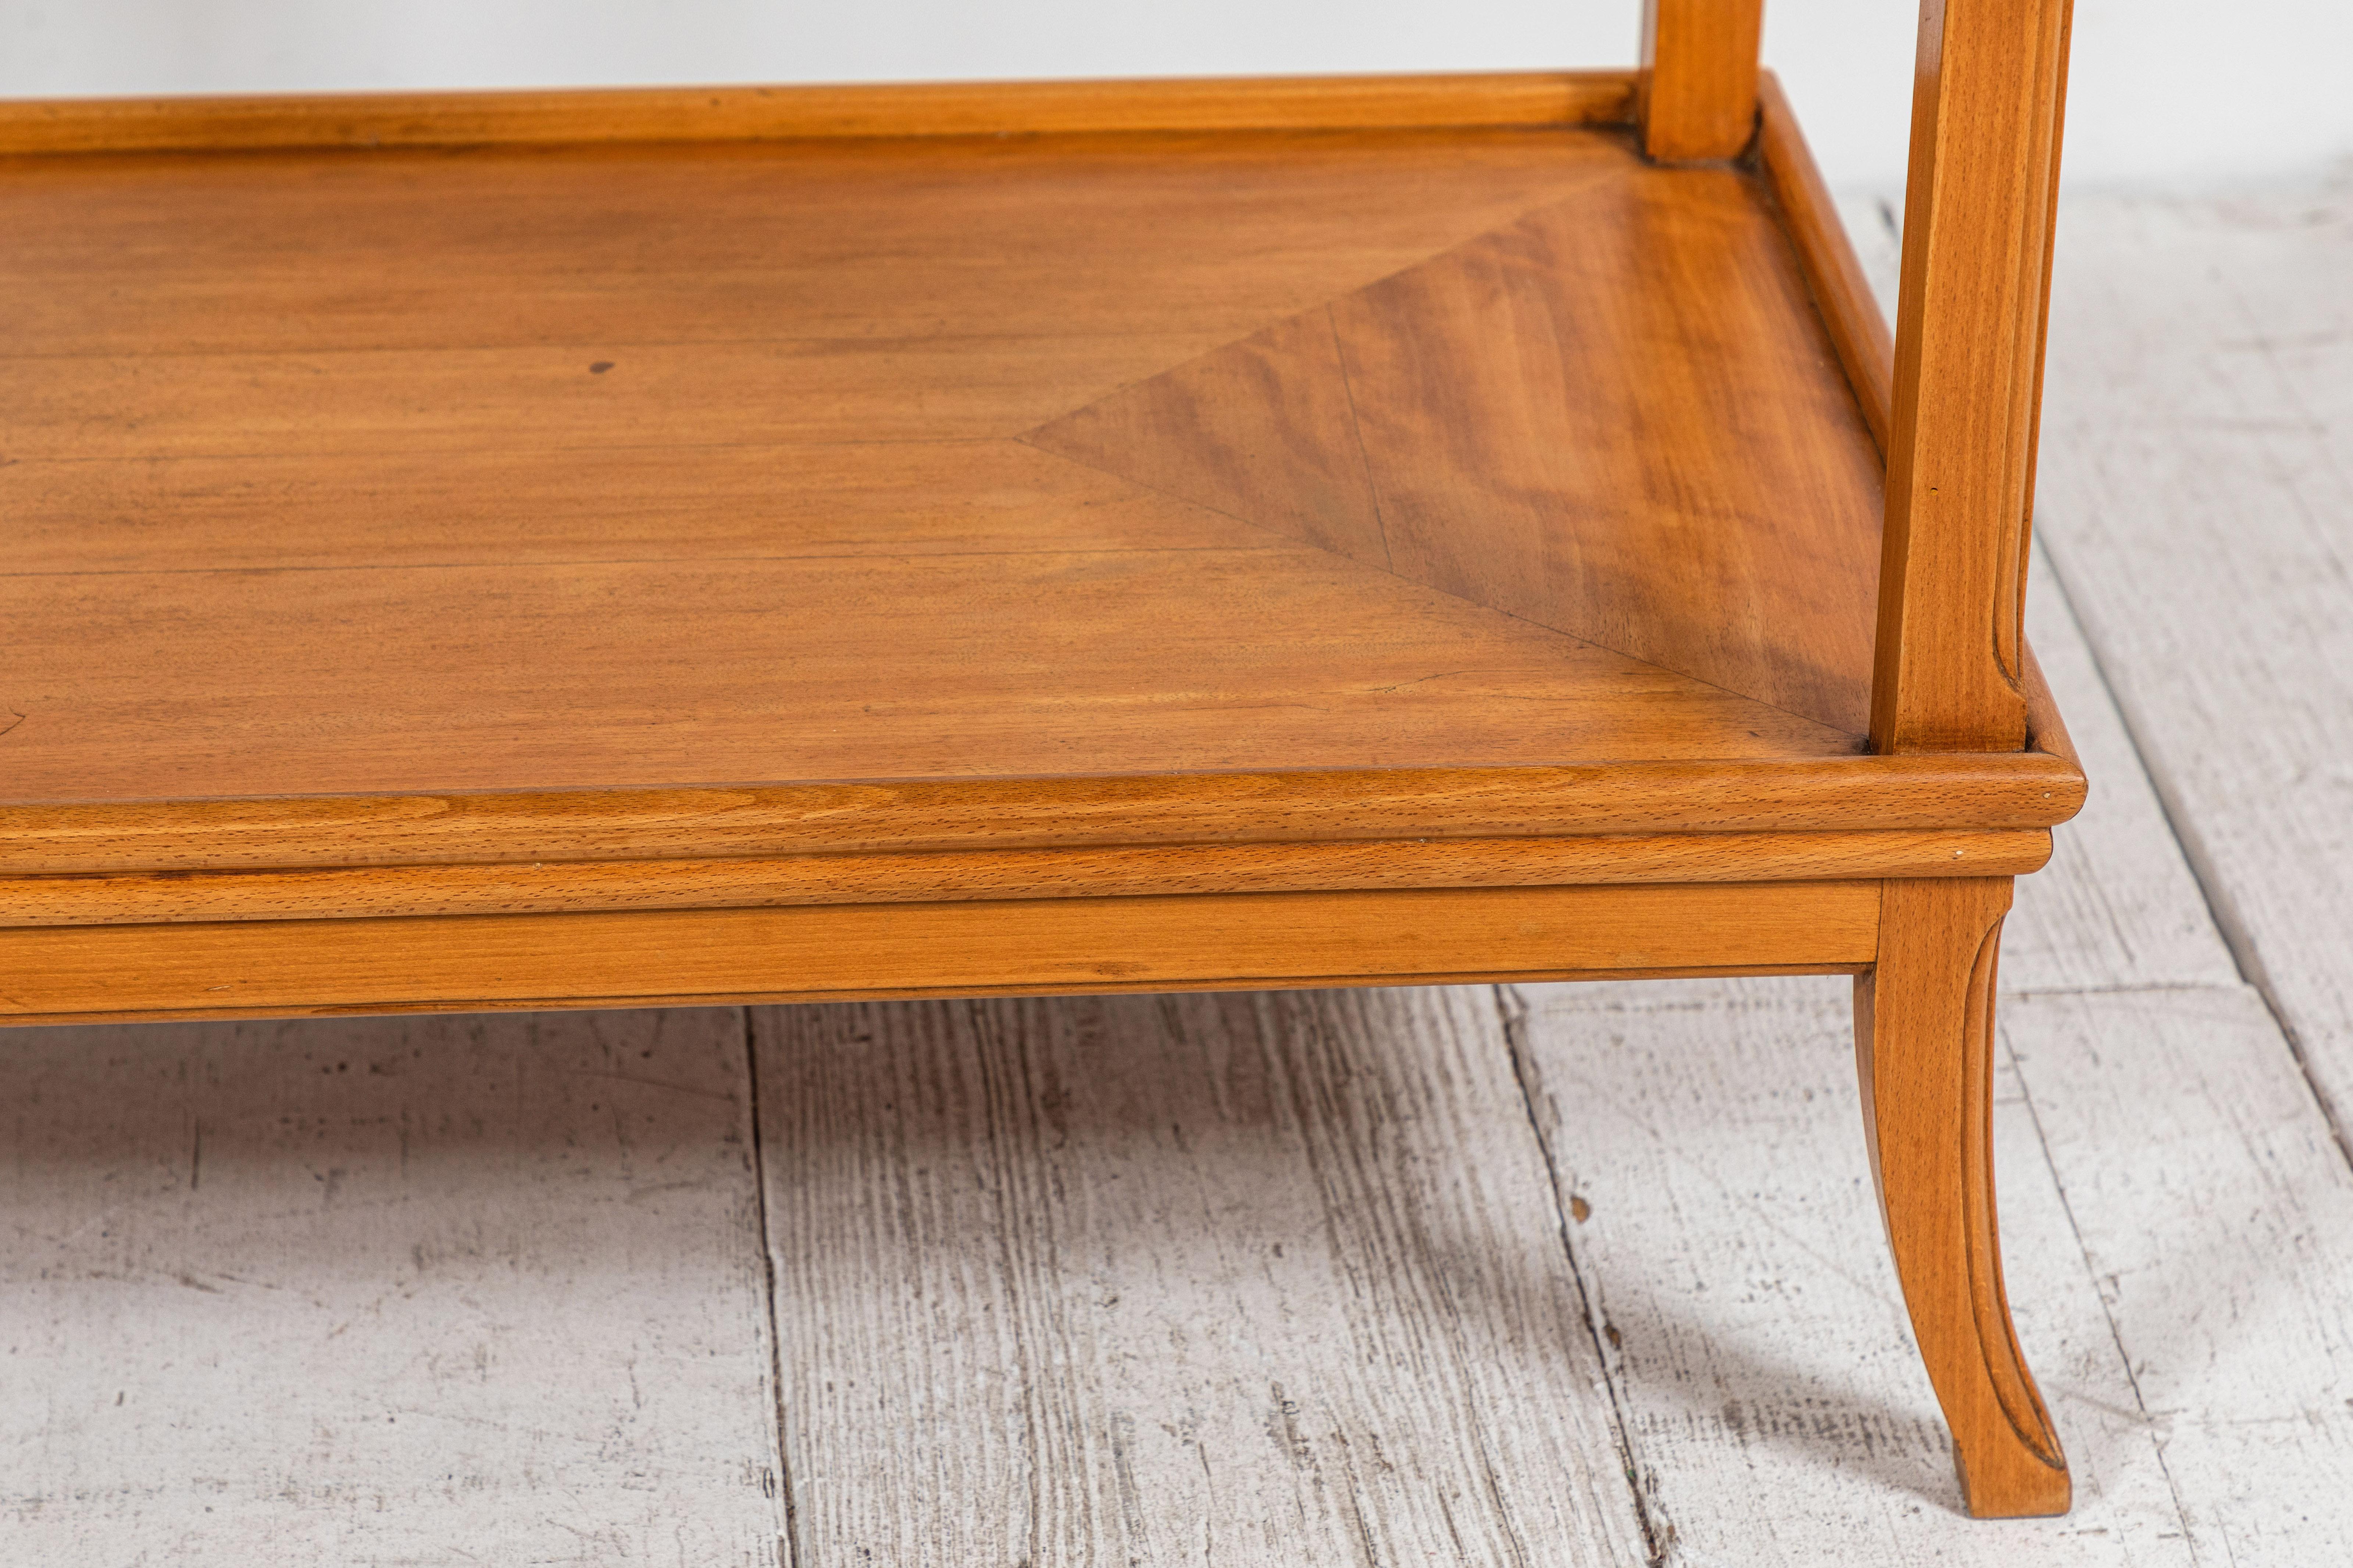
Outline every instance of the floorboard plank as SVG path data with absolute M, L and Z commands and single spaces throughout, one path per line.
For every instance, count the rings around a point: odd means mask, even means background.
M 2092 783 L 2084 812 L 2054 831 L 2053 861 L 2041 873 L 2022 880 L 2003 935 L 2001 978 L 2006 991 L 2020 992 L 2179 986 L 2234 986 L 2241 979 L 2134 743 L 2057 581 L 2039 552 L 2028 591 L 2028 634 Z
M 2014 1081 L 1998 1089 L 1997 1148 L 2010 1295 L 2023 1343 L 2070 1455 L 2078 1501 L 2068 1519 L 1992 1522 L 1965 1518 L 1936 1404 L 1914 1347 L 1872 1194 L 1852 1068 L 1847 984 L 1808 978 L 1525 987 L 1519 1060 L 1564 1199 L 1579 1218 L 1569 1233 L 1606 1342 L 1644 1492 L 1679 1565 L 1810 1568 L 1845 1563 L 2190 1564 L 2181 1523 L 2093 1281 Z
M 2040 998 L 2045 1046 L 2028 1066 L 2039 1112 L 2154 1418 L 2201 1553 L 2215 1561 L 2301 1563 L 2345 1557 L 2353 1528 L 2342 1485 L 2353 1428 L 2346 1396 L 2353 1271 L 2344 1112 L 2353 1083 L 2353 998 L 2342 964 L 2353 843 L 2346 829 L 2348 580 L 2345 520 L 2353 514 L 2353 320 L 2342 286 L 2353 216 L 2340 189 L 2220 202 L 2114 199 L 2072 205 L 2055 291 L 2051 394 L 2059 410 L 2044 434 L 2042 527 L 2237 963 L 2254 986 L 2208 993 Z
M 2072 204 L 2064 220 L 2055 289 L 2040 509 L 2046 538 L 2240 959 L 2292 1028 L 2342 1135 L 2353 1110 L 2353 974 L 2342 959 L 2353 923 L 2353 203 L 2340 188 L 2223 201 L 2109 200 Z
M 694 1011 L 11 1030 L 0 1063 L 6 1160 L 0 1163 L 0 1558 L 61 1568 L 125 1564 L 652 1563 L 773 1568 L 781 1518 L 741 1014 Z
M 1542 1163 L 1514 1085 L 1492 992 L 1471 990 L 814 1006 L 754 1013 L 799 1564 L 1275 1563 L 1640 1563 L 1647 1558 Z
M 2142 1413 L 2200 1563 L 2283 1565 L 2353 1561 L 2353 1494 L 2344 1483 L 2353 1461 L 2353 1182 L 2316 1102 L 2257 993 L 2239 988 L 2011 998 L 2000 1029 L 2029 1088 L 2031 1110 L 2131 1373 Z M 2091 1413 L 2070 1413 L 2063 1397 L 2059 1419 L 2080 1431 Z

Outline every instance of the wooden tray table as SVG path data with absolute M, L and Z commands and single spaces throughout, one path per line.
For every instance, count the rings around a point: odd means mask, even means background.
M 2063 1510 L 2068 1477 L 2002 1304 L 1989 1168 L 1990 994 L 2000 914 L 2085 787 L 2018 632 L 2063 37 L 2063 0 L 1943 0 L 1926 34 L 1895 353 L 1783 100 L 1757 70 L 1748 0 L 1657 0 L 1641 72 L 1493 77 L 27 103 L 0 108 L 0 263 L 9 272 L 0 588 L 0 1015 L 14 1022 L 1711 973 L 1852 973 L 1873 1154 L 1905 1290 L 1978 1512 Z

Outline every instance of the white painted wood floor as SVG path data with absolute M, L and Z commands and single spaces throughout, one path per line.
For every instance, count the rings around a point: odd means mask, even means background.
M 2072 201 L 2056 289 L 2033 635 L 2094 776 L 2093 803 L 2021 893 L 2005 946 L 1999 1166 L 2012 1302 L 2078 1477 L 2072 1518 L 1994 1524 L 1963 1520 L 1933 1398 L 1914 1354 L 1866 1184 L 1842 981 L 1800 980 L 47 1029 L 0 1037 L 0 1562 L 13 1566 L 542 1563 L 1054 1568 L 1078 1564 L 2326 1564 L 2353 1562 L 2353 1167 L 2326 1107 L 2353 1100 L 2353 195 L 2339 187 L 2238 202 Z

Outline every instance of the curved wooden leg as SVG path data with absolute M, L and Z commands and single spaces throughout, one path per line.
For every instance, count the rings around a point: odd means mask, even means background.
M 2049 1418 L 2017 1344 L 2002 1283 L 1991 1167 L 1992 1035 L 1996 964 L 2001 923 L 2011 899 L 2011 880 L 2006 878 L 1889 881 L 1884 886 L 1877 968 L 1856 982 L 1856 1039 L 1865 1126 L 1889 1240 L 1920 1350 L 1949 1426 L 1966 1505 L 1977 1518 L 2063 1514 L 2072 1502 L 2069 1473 Z

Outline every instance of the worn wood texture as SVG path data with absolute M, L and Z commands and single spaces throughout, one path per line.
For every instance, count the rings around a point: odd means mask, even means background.
M 1645 153 L 1667 163 L 1725 160 L 1737 156 L 1750 145 L 1757 127 L 1763 0 L 1644 0 L 1637 108 Z
M 1876 1234 L 1846 1050 L 1847 1002 L 1835 981 L 1567 988 L 1544 994 L 1521 1037 L 1546 1076 L 1535 1097 L 1564 1176 L 1572 1237 L 1670 1563 L 1927 1562 L 2081 1564 L 2331 1560 L 2337 1545 L 2338 1418 L 2305 1396 L 2332 1382 L 2337 1328 L 2305 1304 L 2339 1301 L 2337 1190 L 2309 1100 L 2297 1104 L 2284 1047 L 2249 1000 L 2224 1009 L 2200 993 L 2057 998 L 2033 993 L 2210 973 L 2220 945 L 2162 907 L 2189 886 L 2147 790 L 2099 763 L 2109 749 L 2131 755 L 2065 619 L 2036 611 L 2031 628 L 2099 784 L 2051 871 L 2023 882 L 2010 930 L 2004 1033 L 2036 1098 L 1997 1094 L 2007 1260 L 2023 1335 L 2068 1442 L 2080 1495 L 2071 1520 L 2000 1528 L 1959 1519 L 1934 1408 Z M 2192 1283 L 2235 1281 L 2226 1304 L 2183 1289 L 2167 1266 L 2192 1221 L 2233 1256 Z M 1258 1194 L 1321 1213 L 1255 1172 L 1225 1188 L 1219 1226 L 1248 1225 Z M 2138 1402 L 2116 1339 L 2119 1329 L 2159 1360 L 2163 1401 Z M 988 1104 L 1053 1134 L 1050 1091 L 1015 1092 L 1010 1076 Z M 1084 1271 L 1066 1295 L 1025 1291 L 1031 1317 L 1099 1310 Z M 1269 1337 L 1192 1352 L 1186 1366 L 1206 1383 Z M 1563 1473 L 1549 1455 L 1500 1482 L 1506 1502 Z M 2099 888 L 2059 888 L 2087 863 L 2068 847 L 2097 835 Z M 969 1408 L 982 1384 L 957 1363 L 933 1385 Z M 1409 1067 L 1427 1062 L 1423 1026 L 1398 1022 L 1394 1048 Z M 1079 1181 L 1082 1205 L 1127 1201 L 1132 1183 Z M 892 1530 L 944 1529 L 913 1492 Z M 1001 1061 L 1049 1031 L 1004 1026 L 995 1037 Z M 1160 1352 L 1108 1363 L 1133 1386 Z M 2107 1293 L 2142 1307 L 2111 1323 L 2099 1279 L 2116 1275 Z M 844 1312 L 805 1345 L 860 1332 Z M 1260 1558 L 1279 1561 L 1292 1538 L 1278 1522 Z M 1061 1378 L 1054 1394 L 1084 1403 L 1087 1379 Z M 1307 1115 L 1350 1103 L 1326 1094 L 1299 1100 Z M 1452 1156 L 1430 1156 L 1430 1180 L 1453 1179 Z M 1061 1079 L 1061 1097 L 1086 1092 L 1086 1071 Z M 1189 1310 L 1174 1288 L 1158 1297 L 1167 1315 Z M 1103 1234 L 1128 1234 L 1132 1211 L 1119 1210 Z M 2242 1243 L 2242 1215 L 2274 1227 Z M 801 1311 L 840 1299 L 818 1287 Z M 2041 917 L 2048 940 L 2021 948 Z M 2168 1118 L 2150 1142 L 2152 1107 Z
M 1487 990 L 859 1005 L 756 1013 L 797 1562 L 917 1564 L 1516 1563 L 1632 1565 L 1649 1558 L 1618 1456 L 1611 1408 Z
M 2072 0 L 1930 0 L 1922 10 L 1895 346 L 1872 725 L 1875 751 L 2009 750 L 2026 733 L 2020 647 L 2067 42 Z
M 2252 986 L 2051 994 L 2007 1003 L 2002 1024 L 2121 1353 L 2134 1373 L 2130 1411 L 2159 1446 L 2152 1468 L 2173 1491 L 2194 1561 L 2295 1563 L 2341 1561 L 2353 1554 L 2353 1502 L 2342 1483 L 2353 1447 L 2353 1171 L 2274 1019 Z
M 27 100 L 0 103 L 0 153 L 417 147 L 1093 132 L 1617 123 L 1631 118 L 1636 79 L 1630 72 L 1601 71 L 842 86 L 717 87 Z
M 2353 1260 L 2342 1244 L 2353 1172 L 2263 995 L 2242 984 L 2136 748 L 2157 737 L 2128 734 L 2056 587 L 2029 606 L 2029 624 L 2100 786 L 2045 872 L 2023 880 L 2006 931 L 2001 1039 L 2113 1333 L 2119 1362 L 2133 1372 L 2132 1397 L 2111 1413 L 2058 1394 L 2080 1479 L 2083 1429 L 2128 1417 L 2158 1450 L 2144 1468 L 2167 1489 L 2195 1561 L 2309 1562 L 2344 1554 L 2353 1538 L 2353 1510 L 2324 1477 L 2341 1473 L 2353 1429 L 2343 1401 L 2312 1393 L 2345 1382 L 2345 1301 L 2353 1298 Z M 2072 513 L 2045 501 L 2057 538 L 2074 525 Z M 2003 1188 L 2006 1223 L 2017 1213 L 2014 1182 Z M 2010 1222 L 2013 1280 L 2023 1245 Z M 2046 1390 L 2061 1369 L 2043 1359 Z
M 2096 781 L 2085 809 L 2054 837 L 2053 858 L 2044 872 L 2019 883 L 2019 897 L 2003 930 L 2002 985 L 2010 993 L 2236 985 L 2241 980 L 2128 731 L 2064 595 L 2038 552 L 2037 574 L 2048 583 L 2029 588 L 2027 620 L 2031 647 L 2061 696 L 2087 775 Z
M 2018 1345 L 2004 1284 L 1992 1164 L 1993 1028 L 2000 927 L 2012 896 L 2008 879 L 1889 882 L 1884 886 L 1880 950 L 1873 970 L 1855 980 L 1855 1044 L 1866 1145 L 1896 1268 L 1921 1353 L 1946 1415 L 1965 1503 L 1979 1518 L 2035 1517 L 2066 1513 L 2073 1495 L 2066 1463 L 2042 1399 Z
M 1514 1027 L 1521 1069 L 1571 1225 L 1567 1228 L 1627 1426 L 1638 1483 L 1669 1563 L 1792 1568 L 1897 1562 L 2071 1568 L 2191 1563 L 2161 1456 L 2024 1100 L 2011 1079 L 2000 1079 L 1994 1115 L 2005 1254 L 2020 1335 L 2052 1404 L 2077 1487 L 2068 1519 L 2009 1524 L 1967 1518 L 1938 1404 L 1924 1371 L 1885 1244 L 1862 1134 L 1846 988 L 1830 980 L 1738 980 L 1520 988 L 1527 1011 Z
M 2021 883 L 2005 931 L 2001 1041 L 1994 1110 L 2005 1263 L 2021 1333 L 2065 1442 L 2077 1497 L 2068 1520 L 2000 1527 L 1962 1518 L 1935 1399 L 1915 1356 L 1897 1281 L 1884 1256 L 1861 1139 L 1845 997 L 1831 981 L 1728 981 L 1520 989 L 1531 1007 L 1517 1038 L 1572 1225 L 1569 1237 L 1604 1332 L 1654 1529 L 1675 1543 L 1668 1560 L 1701 1564 L 1916 1561 L 2033 1565 L 2186 1564 L 2252 1550 L 2273 1529 L 2325 1543 L 2334 1512 L 2306 1510 L 2325 1483 L 2269 1487 L 2242 1467 L 2204 1476 L 2171 1461 L 2170 1434 L 2192 1418 L 2212 1432 L 2243 1431 L 2244 1454 L 2274 1442 L 2298 1477 L 2335 1462 L 2328 1420 L 2307 1444 L 2268 1415 L 2295 1403 L 2296 1380 L 2252 1371 L 2179 1386 L 2200 1414 L 2142 1397 L 2110 1303 L 2109 1271 L 2159 1268 L 2177 1240 L 2170 1216 L 2248 1178 L 2232 1163 L 2229 1102 L 2211 1100 L 2192 1116 L 2213 1155 L 2188 1176 L 2176 1142 L 2165 1191 L 2115 1172 L 2097 1136 L 2050 1137 L 2038 1122 L 2071 1095 L 2045 1006 L 2118 1009 L 2103 1026 L 2072 1031 L 2064 1071 L 2101 1074 L 2116 1104 L 2186 1100 L 2177 1079 L 2142 1073 L 2144 1018 L 2177 1004 L 2197 1017 L 2237 978 L 2056 582 L 2043 574 L 2030 601 L 2029 629 L 2095 784 L 2084 813 L 2062 829 L 2052 866 Z M 2268 1267 L 2249 1272 L 2248 1297 L 2271 1308 L 2344 1291 L 2326 1277 Z M 2236 1342 L 2229 1322 L 2149 1324 L 2187 1367 Z M 2288 1058 L 2280 1040 L 2240 1030 L 2217 1072 L 2275 1077 Z M 1868 262 L 1893 261 L 1892 237 L 1863 210 L 1849 218 Z M 2094 1185 L 2130 1237 L 2087 1226 L 2078 1193 Z
M 91 1013 L 168 1016 L 541 1005 L 599 1006 L 857 995 L 1438 982 L 1467 977 L 1555 977 L 1580 972 L 1733 970 L 1852 972 L 1873 962 L 1879 918 L 1876 882 L 1799 881 L 1171 895 L 559 913 L 0 928 L 0 1021 L 32 1023 Z
M 2353 1127 L 2353 986 L 2344 957 L 2344 932 L 2353 929 L 2353 837 L 2347 829 L 2345 759 L 2353 753 L 2353 552 L 2345 524 L 2353 508 L 2353 309 L 2343 285 L 2353 249 L 2353 214 L 2341 189 L 2329 185 L 2224 200 L 2090 200 L 2072 205 L 2054 289 L 2052 386 L 2042 502 L 2052 550 L 2239 962 L 2281 1013 L 2343 1135 Z
M 13 1033 L 0 1057 L 0 1446 L 9 1455 L 0 1519 L 11 1563 L 243 1568 L 258 1563 L 677 1562 L 773 1568 L 782 1516 L 743 1016 L 736 1012 L 657 1013 L 58 1029 Z

